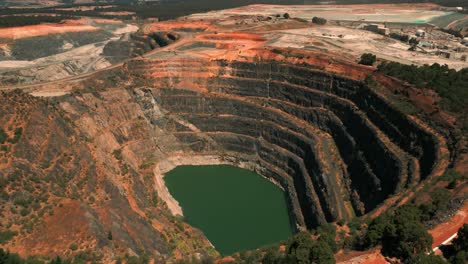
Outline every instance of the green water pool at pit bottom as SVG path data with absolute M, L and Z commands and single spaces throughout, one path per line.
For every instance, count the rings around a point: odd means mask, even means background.
M 272 183 L 251 171 L 227 165 L 210 165 L 206 166 L 179 166 L 165 175 L 165 182 L 171 194 L 179 203 L 183 210 L 185 222 L 201 230 L 222 255 L 228 255 L 238 251 L 257 248 L 286 239 L 294 233 L 290 220 L 284 192 Z

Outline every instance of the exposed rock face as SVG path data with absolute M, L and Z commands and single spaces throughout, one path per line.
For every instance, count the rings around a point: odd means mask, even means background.
M 109 254 L 112 242 L 107 237 L 109 232 L 114 232 L 114 236 L 119 242 L 115 245 L 123 245 L 138 254 L 157 251 L 161 254 L 168 254 L 167 240 L 162 233 L 152 226 L 151 222 L 141 217 L 133 208 L 124 192 L 119 188 L 122 184 L 113 182 L 109 172 L 100 164 L 96 164 L 96 153 L 86 141 L 83 133 L 79 131 L 54 103 L 49 103 L 20 92 L 0 93 L 1 128 L 6 130 L 8 134 L 13 134 L 10 130 L 23 129 L 17 140 L 11 135 L 10 140 L 0 145 L 8 147 L 2 150 L 0 157 L 0 178 L 2 213 L 0 220 L 3 226 L 9 226 L 18 232 L 15 243 L 5 246 L 23 255 L 45 254 L 60 255 L 66 253 L 71 243 L 83 245 L 82 249 L 91 248 L 100 248 L 100 252 L 90 251 L 96 259 Z M 143 185 L 135 180 L 135 192 Z M 135 232 L 144 232 L 145 236 L 136 237 Z
M 132 38 L 133 49 L 130 50 L 130 56 L 137 56 L 142 55 L 152 50 L 163 47 L 167 46 L 172 43 L 176 41 L 179 37 L 176 33 L 166 32 L 153 32 L 146 34 L 139 32 L 131 35 L 131 40 Z
M 97 157 L 103 157 L 120 148 L 125 165 L 141 174 L 145 169 L 160 168 L 168 157 L 183 156 L 219 156 L 219 163 L 230 163 L 252 169 L 281 186 L 287 193 L 292 216 L 299 229 L 314 227 L 322 223 L 364 214 L 374 209 L 390 196 L 415 185 L 430 176 L 439 160 L 439 140 L 434 134 L 396 110 L 372 89 L 362 82 L 326 73 L 312 65 L 295 65 L 290 63 L 273 61 L 258 61 L 179 59 L 170 61 L 141 59 L 131 61 L 124 66 L 129 78 L 134 80 L 128 89 L 114 88 L 67 99 L 66 109 L 85 133 L 96 142 L 102 152 Z M 173 203 L 169 194 L 162 195 L 168 204 Z M 158 192 L 167 192 L 159 185 Z M 137 201 L 142 208 L 145 201 Z
M 288 193 L 290 206 L 299 227 L 313 227 L 322 223 L 365 213 L 374 209 L 392 194 L 417 184 L 429 176 L 437 160 L 438 139 L 396 110 L 362 82 L 331 75 L 308 65 L 295 65 L 270 61 L 245 62 L 237 61 L 205 61 L 184 59 L 170 62 L 159 60 L 132 61 L 127 67 L 131 73 L 145 79 L 145 88 L 133 89 L 132 96 L 145 113 L 145 119 L 172 136 L 175 141 L 167 152 L 189 151 L 205 155 L 217 153 L 256 163 L 262 168 L 261 174 L 279 183 Z M 164 140 L 155 139 L 159 144 L 168 145 Z
M 443 170 L 445 144 L 442 138 L 413 117 L 409 117 L 398 111 L 373 88 L 355 78 L 360 70 L 344 65 L 335 65 L 343 72 L 351 73 L 348 78 L 324 69 L 325 62 L 317 60 L 315 64 L 276 59 L 267 54 L 264 58 L 210 59 L 179 58 L 171 59 L 136 59 L 126 62 L 121 69 L 114 69 L 78 84 L 76 92 L 46 102 L 36 98 L 4 94 L 2 100 L 16 100 L 18 105 L 28 105 L 30 114 L 16 117 L 15 112 L 2 108 L 4 128 L 16 122 L 26 130 L 16 145 L 10 145 L 0 168 L 0 176 L 13 173 L 11 163 L 24 175 L 36 171 L 39 178 L 54 175 L 60 180 L 58 185 L 46 180 L 37 185 L 53 194 L 38 205 L 54 213 L 14 240 L 9 248 L 24 254 L 46 254 L 41 248 L 53 247 L 49 243 L 62 243 L 64 248 L 55 247 L 55 253 L 66 250 L 70 243 L 79 243 L 82 248 L 98 249 L 106 260 L 122 253 L 141 254 L 148 253 L 165 260 L 169 254 L 214 254 L 208 241 L 198 232 L 173 217 L 169 212 L 180 214 L 181 210 L 164 185 L 163 174 L 175 166 L 183 164 L 231 164 L 253 170 L 280 186 L 287 194 L 291 217 L 298 229 L 312 228 L 323 223 L 365 214 L 377 209 L 382 203 L 390 205 L 400 202 L 397 196 Z M 49 228 L 55 223 L 63 224 L 64 213 L 83 225 L 67 236 L 67 229 Z M 13 195 L 19 185 L 9 183 L 4 190 Z M 50 232 L 64 241 L 57 241 L 44 236 Z M 11 195 L 7 200 L 7 208 L 16 206 Z M 45 130 L 45 123 L 52 133 L 36 133 Z M 111 243 L 107 237 L 109 231 L 114 235 Z M 40 167 L 44 160 L 53 161 Z

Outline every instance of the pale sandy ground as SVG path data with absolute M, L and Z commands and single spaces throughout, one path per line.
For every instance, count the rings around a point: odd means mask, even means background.
M 18 5 L 18 7 L 24 6 L 27 5 L 26 7 L 32 7 L 30 6 L 37 7 L 51 6 L 55 5 L 64 4 L 60 1 L 56 0 L 6 0 L 5 2 L 9 3 L 13 5 Z M 92 3 L 95 1 L 93 0 L 76 0 L 74 4 L 87 4 Z
M 9 60 L 1 61 L 0 66 L 0 71 L 21 70 L 21 74 L 25 76 L 34 76 L 35 82 L 40 81 L 51 81 L 66 78 L 72 75 L 81 74 L 105 68 L 112 65 L 106 58 L 101 55 L 103 51 L 105 44 L 110 41 L 119 39 L 124 34 L 135 32 L 139 29 L 137 25 L 128 24 L 123 27 L 116 29 L 113 33 L 115 36 L 105 41 L 81 46 L 76 48 L 70 43 L 64 43 L 64 48 L 66 48 L 64 52 L 30 61 Z M 40 96 L 59 96 L 63 93 L 51 92 L 40 93 Z M 95 20 L 85 21 L 87 23 L 105 23 L 108 21 L 100 20 L 96 21 Z M 2 50 L 8 50 L 8 47 L 3 47 Z M 89 25 L 83 25 L 87 27 L 93 27 Z M 70 67 L 75 70 L 70 71 Z M 84 23 L 82 20 L 80 23 Z
M 113 15 L 117 16 L 128 15 L 133 15 L 136 13 L 134 12 L 125 11 L 117 12 L 112 12 L 108 11 L 110 12 L 100 12 L 100 14 L 105 15 Z
M 410 46 L 401 42 L 367 31 L 329 25 L 331 26 L 311 27 L 299 29 L 280 30 L 270 34 L 279 36 L 268 43 L 270 46 L 279 47 L 306 48 L 306 49 L 330 51 L 340 54 L 349 54 L 357 59 L 362 54 L 368 52 L 375 54 L 380 58 L 407 64 L 415 64 L 420 65 L 437 63 L 442 64 L 446 64 L 451 68 L 458 70 L 462 68 L 468 67 L 468 62 L 458 60 L 446 59 L 438 56 L 425 54 L 419 52 L 409 51 Z
M 127 24 L 125 27 L 121 28 L 118 29 L 114 31 L 114 34 L 119 35 L 121 35 L 127 33 L 135 32 L 139 29 L 138 26 L 130 24 Z
M 292 17 L 310 20 L 312 17 L 317 16 L 333 20 L 377 21 L 388 22 L 412 22 L 420 20 L 426 21 L 441 16 L 451 13 L 446 11 L 432 10 L 439 8 L 435 5 L 428 4 L 416 5 L 404 5 L 380 4 L 378 5 L 290 5 L 286 6 L 270 5 L 253 5 L 242 7 L 193 15 L 193 17 L 209 19 L 221 17 L 228 15 L 269 15 L 289 13 Z
M 62 96 L 67 94 L 71 91 L 67 90 L 66 90 L 60 89 L 62 90 L 54 91 L 42 91 L 32 92 L 31 95 L 38 97 L 51 97 Z
M 350 5 L 343 6 L 335 5 L 313 6 L 304 5 L 296 6 L 254 5 L 231 9 L 191 15 L 186 18 L 195 22 L 201 20 L 217 20 L 217 24 L 235 27 L 252 32 L 265 31 L 268 40 L 266 45 L 274 47 L 307 49 L 324 52 L 332 52 L 355 61 L 364 53 L 374 53 L 379 58 L 406 64 L 413 64 L 420 65 L 437 63 L 446 64 L 451 68 L 458 70 L 462 68 L 468 67 L 468 63 L 460 60 L 443 58 L 435 55 L 424 54 L 419 51 L 408 51 L 409 45 L 375 33 L 363 30 L 331 25 L 319 26 L 305 23 L 300 29 L 282 29 L 281 24 L 285 24 L 284 19 L 274 20 L 269 22 L 255 21 L 255 17 L 260 16 L 264 17 L 287 12 L 293 17 L 298 17 L 310 21 L 313 16 L 320 16 L 328 19 L 345 20 L 360 20 L 364 23 L 371 20 L 399 22 L 413 22 L 419 20 L 428 20 L 451 13 L 437 10 L 441 7 L 433 4 L 417 4 L 383 5 Z M 276 25 L 277 30 L 268 29 Z

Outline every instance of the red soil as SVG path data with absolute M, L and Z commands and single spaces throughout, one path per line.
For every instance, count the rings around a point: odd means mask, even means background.
M 169 21 L 159 22 L 152 24 L 148 26 L 146 31 L 150 32 L 161 31 L 171 31 L 175 29 L 182 29 L 203 30 L 208 30 L 212 28 L 216 28 L 210 22 L 206 21 L 191 21 L 189 22 L 181 20 L 177 20 L 175 21 Z
M 464 175 L 468 175 L 468 154 L 461 154 L 455 165 L 455 170 L 459 172 Z
M 353 251 L 348 253 L 343 254 L 339 254 L 335 256 L 337 263 L 342 264 L 385 264 L 389 263 L 385 258 L 380 252 L 380 249 L 376 249 L 376 250 L 364 252 Z
M 264 41 L 265 39 L 261 37 L 261 35 L 253 33 L 235 32 L 231 32 L 227 33 L 209 34 L 207 34 L 200 36 L 200 38 L 210 40 L 232 41 L 241 41 L 245 40 L 252 41 Z
M 33 233 L 18 241 L 14 245 L 8 246 L 6 248 L 23 256 L 27 256 L 40 254 L 57 255 L 63 255 L 68 249 L 72 242 L 78 245 L 83 245 L 83 243 L 90 245 L 96 242 L 89 231 L 88 222 L 85 216 L 85 212 L 80 206 L 80 201 L 65 199 L 60 202 L 61 206 L 54 207 L 52 216 L 47 215 L 44 218 L 45 223 L 34 229 Z M 48 249 L 47 253 L 43 249 Z
M 94 22 L 102 24 L 123 24 L 123 21 L 119 20 L 111 19 L 94 19 Z
M 433 242 L 432 247 L 434 248 L 438 246 L 447 239 L 451 237 L 455 233 L 456 233 L 461 226 L 468 223 L 468 201 L 465 201 L 464 205 L 460 208 L 454 216 L 447 221 L 439 225 L 433 229 L 428 231 L 433 237 Z
M 5 28 L 0 29 L 0 38 L 11 39 L 17 39 L 33 37 L 46 35 L 51 34 L 62 34 L 68 32 L 84 32 L 95 31 L 99 29 L 87 24 L 80 20 L 71 20 L 63 23 L 45 24 L 34 25 L 28 26 L 15 27 Z

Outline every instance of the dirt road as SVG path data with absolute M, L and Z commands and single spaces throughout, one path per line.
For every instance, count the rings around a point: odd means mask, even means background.
M 447 221 L 438 225 L 433 229 L 429 231 L 433 238 L 433 243 L 432 245 L 433 251 L 437 253 L 439 245 L 447 244 L 453 240 L 456 236 L 458 229 L 468 222 L 468 201 L 465 201 L 462 207 L 458 210 L 456 214 Z
M 64 82 L 76 81 L 87 78 L 96 74 L 110 70 L 118 68 L 123 66 L 126 61 L 131 60 L 131 57 L 123 62 L 114 65 L 95 71 L 90 72 L 68 77 L 63 79 L 56 80 L 48 82 L 42 82 L 34 84 L 14 86 L 0 87 L 0 91 L 14 90 L 15 89 L 27 90 L 29 89 L 34 90 L 34 88 L 39 88 L 42 86 L 46 86 Z M 179 40 L 172 44 L 158 49 L 153 50 L 143 55 L 142 57 L 149 57 L 153 56 L 158 53 L 163 52 L 174 49 L 187 43 L 192 39 L 189 38 L 181 37 Z

